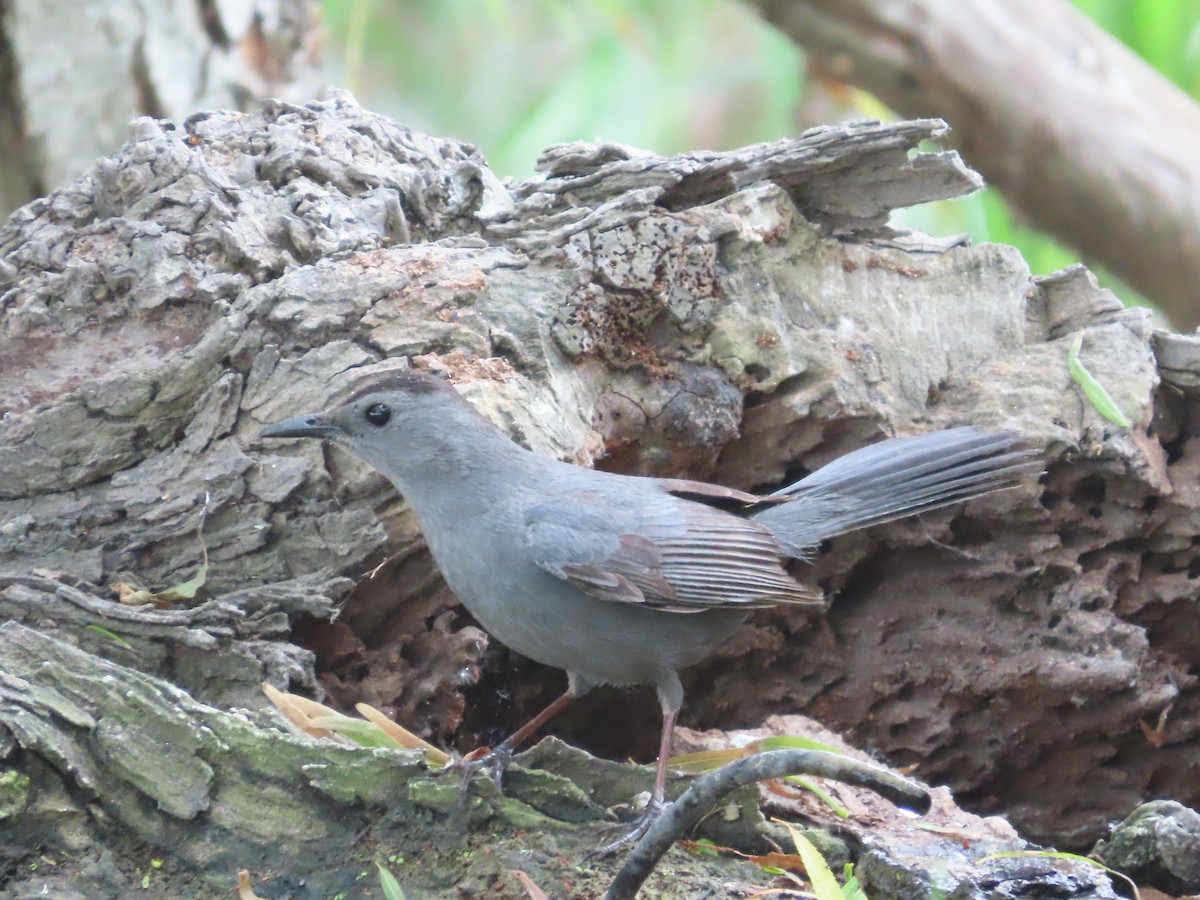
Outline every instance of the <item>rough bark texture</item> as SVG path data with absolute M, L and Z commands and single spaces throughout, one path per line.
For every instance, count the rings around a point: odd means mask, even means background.
M 6 163 L 0 173 L 0 210 L 4 214 L 81 174 L 97 158 L 121 145 L 127 120 L 139 115 L 183 117 L 199 108 L 244 109 L 260 96 L 304 97 L 317 87 L 315 56 L 317 17 L 313 0 L 256 0 L 235 3 L 218 0 L 108 0 L 89 4 L 56 0 L 8 0 L 0 6 L 0 155 Z
M 1025 218 L 1103 265 L 1156 302 L 1181 330 L 1192 330 L 1200 321 L 1195 286 L 1200 275 L 1200 190 L 1194 161 L 1200 153 L 1200 106 L 1064 0 L 967 0 L 948 4 L 937 0 L 752 0 L 764 17 L 803 46 L 812 59 L 835 78 L 863 87 L 906 116 L 941 116 L 953 125 L 955 144 Z
M 1174 801 L 1154 800 L 1141 806 L 1122 822 L 1114 826 L 1109 837 L 1097 845 L 1097 854 L 1110 866 L 1143 883 L 1151 883 L 1175 894 L 1196 895 L 1200 890 L 1200 814 Z
M 650 777 L 648 770 L 595 759 L 550 738 L 517 759 L 502 795 L 487 781 L 460 807 L 457 776 L 431 777 L 415 753 L 359 749 L 297 737 L 270 727 L 269 719 L 204 706 L 170 685 L 10 622 L 0 627 L 0 710 L 6 728 L 0 750 L 24 766 L 7 765 L 0 787 L 4 863 L 16 872 L 5 881 L 9 896 L 98 897 L 140 896 L 210 897 L 229 893 L 238 868 L 253 868 L 258 890 L 266 896 L 326 898 L 349 889 L 373 897 L 374 861 L 386 859 L 411 897 L 528 898 L 513 870 L 523 871 L 554 896 L 593 898 L 602 895 L 620 862 L 581 860 L 604 827 Z M 946 790 L 937 791 L 926 831 L 915 829 L 911 819 L 868 792 L 835 785 L 834 794 L 856 817 L 846 825 L 809 794 L 773 803 L 842 837 L 811 831 L 832 864 L 856 857 L 862 882 L 874 897 L 911 897 L 913 888 L 959 890 L 958 897 L 983 899 L 993 884 L 1027 880 L 1046 886 L 1075 881 L 1089 898 L 1115 898 L 1099 869 L 1067 863 L 1032 874 L 1003 861 L 980 862 L 987 854 L 1023 846 L 1006 822 L 978 819 L 955 808 Z M 732 881 L 736 897 L 768 879 L 747 862 L 676 854 L 651 875 L 646 888 L 660 896 L 695 896 Z M 700 835 L 719 844 L 759 853 L 789 842 L 785 832 L 763 821 L 758 791 L 742 790 L 700 827 Z M 813 729 L 798 718 L 780 724 L 795 734 Z M 668 791 L 677 796 L 685 779 L 675 777 Z M 711 745 L 703 735 L 686 736 L 697 746 Z
M 823 621 L 766 611 L 688 678 L 688 717 L 702 726 L 760 724 L 770 713 L 804 710 L 898 763 L 919 762 L 925 779 L 948 783 L 983 812 L 1003 811 L 1029 836 L 1079 846 L 1150 794 L 1197 801 L 1196 601 L 1198 345 L 1197 339 L 1153 332 L 1144 313 L 1124 310 L 1080 268 L 1035 280 L 1012 249 L 935 243 L 885 227 L 889 208 L 972 190 L 979 182 L 952 154 L 909 155 L 940 123 L 848 124 L 734 152 L 661 158 L 613 145 L 554 147 L 535 180 L 501 186 L 472 147 L 411 133 L 338 98 L 301 107 L 273 102 L 254 115 L 210 114 L 181 126 L 141 119 L 127 145 L 76 182 L 19 211 L 0 232 L 0 550 L 1 668 L 0 749 L 8 773 L 31 780 L 20 814 L 40 827 L 12 852 L 18 861 L 55 829 L 54 810 L 68 808 L 78 848 L 85 828 L 125 827 L 155 847 L 212 825 L 223 792 L 268 790 L 285 825 L 296 811 L 278 796 L 294 778 L 322 792 L 327 750 L 273 736 L 292 767 L 245 776 L 242 758 L 208 712 L 152 679 L 163 676 L 214 707 L 250 703 L 257 681 L 310 688 L 313 657 L 282 639 L 289 629 L 315 652 L 322 685 L 339 704 L 365 698 L 440 742 L 459 729 L 469 682 L 474 731 L 508 725 L 562 685 L 560 675 L 509 659 L 459 612 L 432 568 L 411 515 L 382 479 L 335 450 L 259 448 L 250 440 L 261 424 L 319 406 L 362 373 L 408 363 L 452 370 L 470 398 L 520 440 L 546 453 L 626 471 L 709 477 L 745 489 L 779 484 L 875 437 L 967 423 L 1016 429 L 1047 454 L 1046 483 L 840 540 L 798 571 L 835 597 Z M 619 756 L 633 751 L 641 712 L 628 694 L 600 694 L 563 726 L 569 738 Z M 261 832 L 218 860 L 303 878 L 304 859 L 333 859 L 304 840 L 263 862 L 276 832 L 235 812 L 216 817 L 229 834 Z M 331 843 L 404 813 L 378 811 L 396 793 L 341 786 L 314 814 Z M 157 590 L 192 578 L 207 552 L 202 597 L 190 609 L 134 610 L 105 602 L 103 585 L 121 580 Z M 1137 426 L 1126 431 L 1105 423 L 1070 380 L 1065 347 L 1084 328 L 1083 360 Z M 120 704 L 136 687 L 178 707 L 177 736 L 148 725 L 140 742 Z M 142 769 L 182 745 L 190 800 L 169 799 Z M 407 837 L 371 833 L 398 846 L 443 846 L 446 820 L 417 817 L 428 829 Z M 1156 748 L 1138 727 L 1170 707 Z M 94 673 L 72 688 L 59 683 L 74 671 Z M 423 775 L 404 790 L 437 792 Z M 228 751 L 232 776 L 213 761 Z

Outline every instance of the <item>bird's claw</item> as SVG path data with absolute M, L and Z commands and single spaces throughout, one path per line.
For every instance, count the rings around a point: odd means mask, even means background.
M 662 798 L 652 796 L 646 807 L 635 822 L 633 828 L 614 840 L 597 848 L 586 855 L 584 859 L 602 859 L 613 855 L 634 844 L 644 836 L 658 820 L 662 814 L 670 805 Z
M 482 770 L 489 775 L 498 788 L 502 788 L 503 776 L 514 755 L 513 748 L 502 742 L 499 746 L 482 752 L 477 750 L 443 767 L 442 773 L 456 771 L 460 773 L 460 805 L 465 806 L 470 784 L 476 773 Z

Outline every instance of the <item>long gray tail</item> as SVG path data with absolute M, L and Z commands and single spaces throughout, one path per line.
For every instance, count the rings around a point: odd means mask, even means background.
M 794 498 L 754 513 L 753 519 L 773 530 L 787 556 L 802 557 L 827 538 L 852 530 L 924 512 L 1017 485 L 1024 474 L 1041 470 L 1042 465 L 1035 452 L 1022 448 L 1018 436 L 1007 432 L 988 432 L 967 426 L 913 437 L 890 439 L 853 451 L 770 496 Z

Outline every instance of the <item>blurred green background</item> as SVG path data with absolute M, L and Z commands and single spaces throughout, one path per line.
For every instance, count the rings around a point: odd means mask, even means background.
M 666 154 L 697 149 L 725 149 L 796 134 L 813 125 L 853 117 L 896 118 L 870 95 L 810 75 L 801 49 L 732 0 L 325 0 L 328 82 L 351 89 L 364 105 L 419 130 L 476 143 L 498 175 L 520 179 L 531 173 L 538 154 L 547 146 L 573 140 L 621 142 Z M 1075 0 L 1076 6 L 1194 98 L 1200 98 L 1200 0 Z M 1078 261 L 1080 255 L 1022 224 L 997 193 L 989 189 L 972 196 L 899 212 L 894 223 L 938 235 L 970 233 L 976 241 L 995 241 L 1019 247 L 1035 273 L 1044 274 Z M 1101 278 L 1127 302 L 1145 302 L 1101 271 Z

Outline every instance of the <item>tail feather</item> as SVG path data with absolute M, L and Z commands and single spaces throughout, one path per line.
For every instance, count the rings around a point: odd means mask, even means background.
M 770 496 L 792 498 L 756 513 L 753 518 L 773 531 L 788 556 L 803 556 L 824 540 L 841 533 L 924 512 L 1018 485 L 1022 476 L 1042 468 L 1035 452 L 1022 448 L 1016 435 L 964 427 L 913 437 L 887 440 L 852 452 Z

